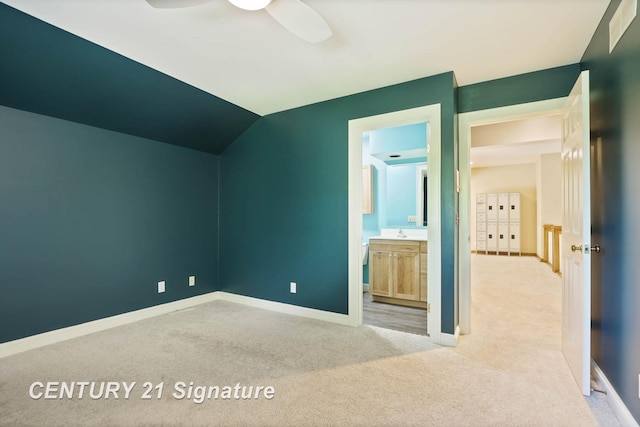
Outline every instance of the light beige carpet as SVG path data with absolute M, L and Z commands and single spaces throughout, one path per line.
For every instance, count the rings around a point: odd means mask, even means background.
M 423 337 L 366 326 L 353 328 L 245 307 L 220 301 L 0 359 L 0 425 L 15 426 L 123 425 L 292 426 L 314 425 L 331 426 L 416 426 L 435 425 L 506 426 L 521 425 L 579 426 L 599 425 L 582 397 L 559 350 L 560 280 L 534 258 L 473 256 L 473 334 L 462 337 L 458 348 L 443 348 L 427 343 Z M 31 399 L 28 388 L 37 382 L 136 382 L 129 398 L 109 399 Z M 171 396 L 177 383 L 211 386 L 271 386 L 276 390 L 274 399 L 210 399 L 200 403 Z M 147 381 L 153 385 L 164 384 L 162 398 L 141 399 Z

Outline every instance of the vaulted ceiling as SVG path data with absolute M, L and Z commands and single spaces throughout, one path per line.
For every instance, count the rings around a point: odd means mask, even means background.
M 323 43 L 311 44 L 292 36 L 264 11 L 249 12 L 235 8 L 225 0 L 217 0 L 192 8 L 165 10 L 152 9 L 144 0 L 5 0 L 0 7 L 0 103 L 6 105 L 219 154 L 245 129 L 262 115 L 453 70 L 460 86 L 578 62 L 610 0 L 370 0 L 304 0 L 329 23 L 334 35 Z

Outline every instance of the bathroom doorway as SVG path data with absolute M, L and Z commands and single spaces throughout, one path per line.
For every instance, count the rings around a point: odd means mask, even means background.
M 364 133 L 362 138 L 363 186 L 363 323 L 369 325 L 420 335 L 427 335 L 427 234 L 425 209 L 427 202 L 425 184 L 427 169 L 428 122 L 417 123 L 372 130 Z M 403 237 L 397 239 L 399 232 Z
M 428 140 L 426 166 L 429 172 L 427 183 L 427 220 L 428 226 L 426 230 L 428 245 L 436 250 L 427 251 L 427 299 L 430 309 L 427 313 L 427 333 L 430 341 L 440 343 L 442 337 L 440 325 L 441 265 L 440 196 L 440 184 L 441 180 L 440 165 L 441 124 L 440 103 L 422 107 L 358 119 L 349 121 L 349 324 L 356 326 L 361 325 L 363 321 L 363 261 L 362 257 L 363 229 L 362 200 L 363 174 L 362 176 L 363 159 L 362 140 L 365 133 L 381 129 L 424 123 L 428 123 Z M 415 211 L 414 216 L 423 216 L 422 212 Z

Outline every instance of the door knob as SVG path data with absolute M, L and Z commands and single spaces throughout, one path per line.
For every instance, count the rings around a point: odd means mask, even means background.
M 590 247 L 588 246 L 590 245 L 584 245 L 584 251 L 585 253 L 589 253 L 589 251 L 597 253 L 601 253 L 601 247 L 597 244 Z M 571 251 L 574 252 L 582 252 L 583 250 L 583 245 L 571 245 Z

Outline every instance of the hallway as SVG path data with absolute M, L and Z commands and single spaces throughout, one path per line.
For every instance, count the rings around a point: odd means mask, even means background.
M 465 356 L 482 362 L 489 370 L 496 370 L 501 374 L 508 374 L 514 383 L 522 383 L 524 387 L 539 389 L 539 399 L 546 399 L 548 391 L 566 388 L 568 393 L 578 393 L 578 388 L 561 351 L 561 324 L 562 278 L 553 273 L 547 264 L 542 263 L 535 257 L 501 256 L 472 254 L 471 261 L 471 334 L 461 336 L 456 351 Z M 593 392 L 591 397 L 584 398 L 600 426 L 616 426 L 620 425 L 601 394 Z

